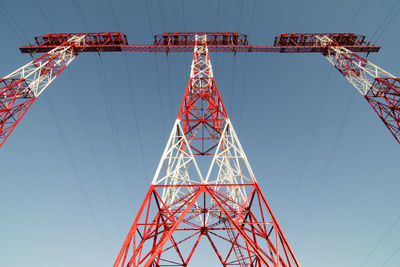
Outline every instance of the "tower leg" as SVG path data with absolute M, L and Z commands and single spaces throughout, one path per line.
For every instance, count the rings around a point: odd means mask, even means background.
M 128 235 L 115 262 L 113 267 L 154 266 L 187 266 L 198 245 L 201 238 L 205 236 L 223 266 L 276 266 L 289 267 L 300 266 L 285 237 L 257 184 L 249 185 L 223 185 L 203 184 L 195 186 L 191 186 L 193 190 L 169 205 L 163 203 L 160 192 L 167 186 L 151 186 Z M 250 192 L 247 201 L 241 204 L 220 191 L 220 187 L 248 187 Z M 206 219 L 201 221 L 201 217 Z

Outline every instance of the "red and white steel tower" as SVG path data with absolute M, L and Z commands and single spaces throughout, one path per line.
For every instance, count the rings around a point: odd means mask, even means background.
M 300 266 L 287 240 L 262 193 L 226 111 L 215 82 L 208 52 L 267 52 L 290 53 L 321 53 L 364 96 L 396 139 L 400 144 L 400 79 L 359 56 L 355 52 L 378 52 L 380 47 L 365 43 L 364 36 L 348 33 L 283 34 L 276 36 L 274 46 L 249 45 L 246 35 L 238 33 L 167 33 L 156 35 L 153 45 L 129 45 L 125 35 L 117 33 L 50 34 L 36 38 L 34 45 L 20 47 L 21 53 L 46 53 L 0 80 L 0 146 L 2 145 L 33 102 L 66 66 L 81 52 L 131 51 L 146 52 L 194 52 L 189 82 L 180 109 L 151 185 L 115 262 L 113 267 L 154 266 L 187 266 L 202 238 L 207 240 L 223 266 Z M 209 166 L 203 163 L 208 160 Z
M 214 79 L 207 46 L 207 35 L 196 35 L 194 53 L 189 82 L 180 109 L 151 185 L 138 214 L 125 240 L 114 266 L 187 266 L 201 239 L 207 239 L 223 266 L 300 266 L 286 238 L 260 189 L 225 108 Z M 204 171 L 198 163 L 198 157 L 210 157 L 210 167 Z

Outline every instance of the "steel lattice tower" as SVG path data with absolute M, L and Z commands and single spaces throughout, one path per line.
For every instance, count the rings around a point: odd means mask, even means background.
M 194 53 L 189 82 L 176 120 L 149 190 L 120 251 L 114 266 L 187 266 L 201 239 L 206 238 L 223 266 L 300 266 L 265 198 L 261 191 L 227 113 L 215 82 L 207 46 L 207 35 L 196 35 Z M 197 163 L 199 157 L 209 157 L 211 162 L 207 172 L 203 172 Z
M 361 94 L 373 108 L 398 143 L 400 143 L 400 79 L 355 53 L 379 52 L 380 47 L 366 42 L 364 36 L 351 33 L 294 33 L 277 35 L 273 46 L 249 45 L 245 34 L 233 32 L 165 33 L 156 35 L 153 44 L 139 45 L 129 45 L 125 34 L 117 32 L 99 33 L 73 33 L 51 34 L 35 37 L 35 44 L 19 47 L 22 53 L 45 53 L 0 80 L 0 148 L 34 101 L 67 66 L 82 52 L 112 52 L 119 51 L 152 52 L 194 52 L 189 82 L 175 123 L 151 185 L 115 262 L 113 267 L 154 266 L 187 266 L 202 238 L 208 241 L 223 266 L 300 266 L 266 200 L 262 193 L 226 111 L 214 79 L 208 52 L 321 53 Z M 209 159 L 210 165 L 205 167 L 198 162 Z

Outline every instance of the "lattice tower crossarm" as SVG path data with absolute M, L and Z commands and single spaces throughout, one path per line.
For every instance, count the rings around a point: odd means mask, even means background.
M 234 32 L 177 33 L 167 33 L 156 35 L 153 45 L 129 45 L 126 35 L 119 32 L 105 32 L 101 33 L 65 33 L 49 34 L 35 37 L 35 44 L 20 47 L 21 53 L 47 53 L 4 78 L 0 80 L 0 148 L 4 143 L 6 139 L 36 98 L 73 59 L 81 52 L 111 52 L 120 51 L 165 52 L 192 52 L 197 43 L 198 36 L 203 36 L 203 41 L 207 42 L 207 51 L 218 52 L 262 52 L 295 53 L 321 53 L 327 48 L 318 41 L 317 36 L 327 36 L 337 43 L 353 52 L 378 52 L 380 46 L 374 46 L 364 43 L 364 36 L 351 33 L 318 33 L 282 34 L 276 37 L 274 46 L 249 45 L 245 34 Z M 193 148 L 194 154 L 203 153 L 209 153 L 206 151 L 197 151 Z
M 351 83 L 370 104 L 397 141 L 400 144 L 400 79 L 369 61 L 342 46 L 339 45 L 326 36 L 317 36 L 322 44 L 326 45 L 327 49 L 324 54 L 328 61 Z
M 196 42 L 189 80 L 180 109 L 151 185 L 113 266 L 116 267 L 151 266 L 188 266 L 203 236 L 210 243 L 210 247 L 215 253 L 222 266 L 253 266 L 296 267 L 300 266 L 266 200 L 259 187 L 246 156 L 227 114 L 214 79 L 205 35 L 194 36 Z M 200 158 L 209 160 L 210 165 L 204 170 L 198 162 Z

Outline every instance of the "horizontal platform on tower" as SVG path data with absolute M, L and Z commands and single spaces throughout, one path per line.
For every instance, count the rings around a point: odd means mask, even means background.
M 126 35 L 118 32 L 111 33 L 87 33 L 49 34 L 42 36 L 35 37 L 35 43 L 31 45 L 18 47 L 22 53 L 44 53 L 49 51 L 62 44 L 68 44 L 68 39 L 75 35 L 86 36 L 81 45 L 76 45 L 74 49 L 78 52 L 107 52 L 122 51 L 145 52 L 160 52 L 164 53 L 177 52 L 193 52 L 193 48 L 196 44 L 195 35 L 207 35 L 207 46 L 209 52 L 242 52 L 297 53 L 325 53 L 328 46 L 342 46 L 353 52 L 363 52 L 367 53 L 379 51 L 380 46 L 376 45 L 370 45 L 364 41 L 364 36 L 351 33 L 304 33 L 282 34 L 275 37 L 274 45 L 270 46 L 260 45 L 249 45 L 246 34 L 233 32 L 197 33 L 167 33 L 155 35 L 153 44 L 149 45 L 129 45 Z M 333 42 L 329 44 L 321 44 L 317 36 L 328 36 Z

